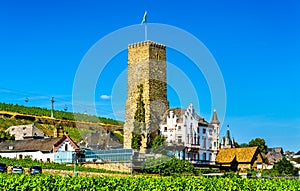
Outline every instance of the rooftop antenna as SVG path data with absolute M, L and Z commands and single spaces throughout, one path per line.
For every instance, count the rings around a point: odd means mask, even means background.
M 51 100 L 50 99 L 51 105 L 51 118 L 54 118 L 54 113 L 53 115 L 54 111 L 54 103 L 55 101 L 53 96 Z

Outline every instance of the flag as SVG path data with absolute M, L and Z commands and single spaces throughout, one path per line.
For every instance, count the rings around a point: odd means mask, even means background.
M 147 21 L 147 11 L 145 11 L 141 24 L 148 22 Z

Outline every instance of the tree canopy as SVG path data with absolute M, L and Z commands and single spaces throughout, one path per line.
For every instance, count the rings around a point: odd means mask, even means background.
M 166 147 L 167 149 L 167 145 L 165 137 L 163 135 L 159 135 L 155 137 L 152 144 L 151 150 L 153 153 L 157 153 L 164 154 L 167 152 Z
M 294 168 L 292 163 L 288 160 L 287 161 L 286 157 L 283 157 L 278 163 L 274 165 L 273 169 L 277 171 L 281 174 L 292 174 L 294 172 Z
M 265 153 L 266 155 L 268 147 L 267 146 L 265 140 L 262 138 L 254 138 L 256 139 L 252 139 L 248 144 L 249 147 L 257 146 L 258 148 L 261 153 Z

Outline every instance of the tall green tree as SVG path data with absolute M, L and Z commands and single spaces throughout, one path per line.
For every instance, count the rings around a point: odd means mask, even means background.
M 268 147 L 267 146 L 265 140 L 262 138 L 254 138 L 256 139 L 252 139 L 248 144 L 249 147 L 257 146 L 260 152 L 266 154 L 267 152 Z
M 131 144 L 131 148 L 133 149 L 140 150 L 140 148 L 142 144 L 142 137 L 146 136 L 142 133 L 145 131 L 145 105 L 143 101 L 143 85 L 141 84 L 137 86 L 138 92 L 138 97 L 136 101 L 137 101 L 136 110 L 134 117 L 134 126 L 132 134 Z
M 166 150 L 167 144 L 166 139 L 163 135 L 159 135 L 155 137 L 152 143 L 151 151 L 154 153 L 157 153 L 164 154 L 168 151 Z
M 290 161 L 285 158 L 287 157 L 283 157 L 278 163 L 274 165 L 273 169 L 277 171 L 281 174 L 286 174 L 288 175 L 293 173 L 294 169 L 293 165 Z

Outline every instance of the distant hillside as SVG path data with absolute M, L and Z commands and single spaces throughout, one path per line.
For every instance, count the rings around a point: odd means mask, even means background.
M 97 122 L 106 124 L 117 125 L 121 125 L 124 123 L 122 122 L 107 118 L 94 116 L 78 113 L 66 112 L 64 111 L 54 110 L 54 117 L 57 119 L 73 120 L 90 122 L 97 123 Z M 32 107 L 24 106 L 16 104 L 17 105 L 12 104 L 0 103 L 0 111 L 5 111 L 23 114 L 37 116 L 43 116 L 50 117 L 51 115 L 51 110 L 49 109 L 37 107 Z
M 122 143 L 123 135 L 123 122 L 116 121 L 116 120 L 76 113 L 76 122 L 73 113 L 69 112 L 65 112 L 56 110 L 54 112 L 54 118 L 50 118 L 51 112 L 49 109 L 40 108 L 36 107 L 29 107 L 17 105 L 10 104 L 0 103 L 0 130 L 4 130 L 11 126 L 16 125 L 30 124 L 34 123 L 37 127 L 43 131 L 45 135 L 49 136 L 53 136 L 55 128 L 59 127 L 63 127 L 64 131 L 69 133 L 70 137 L 71 137 L 77 142 L 84 138 L 88 134 L 92 132 L 102 131 L 104 130 L 113 132 L 119 139 Z

